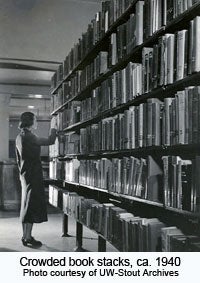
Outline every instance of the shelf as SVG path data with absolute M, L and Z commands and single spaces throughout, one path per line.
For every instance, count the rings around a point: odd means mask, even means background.
M 95 187 L 78 183 L 65 181 L 65 184 L 74 185 L 74 186 L 78 186 L 89 189 L 93 191 L 96 191 L 106 193 L 106 194 L 112 196 L 110 197 L 114 197 L 122 199 L 127 199 L 135 202 L 139 202 L 155 206 L 159 207 L 163 207 L 163 204 L 148 200 L 137 197 L 135 197 L 127 195 L 117 193 L 108 191 L 108 190 Z
M 146 199 L 138 198 L 140 197 L 135 197 L 127 195 L 120 194 L 112 192 L 107 192 L 111 195 L 116 196 L 114 197 L 119 197 L 121 198 L 131 200 L 129 201 L 139 202 L 155 206 L 159 207 L 163 207 L 165 206 L 161 203 L 157 203 L 159 202 L 151 201 Z
M 200 218 L 200 212 L 198 213 L 188 211 L 184 210 L 182 210 L 175 208 L 169 207 L 165 207 L 165 211 L 166 210 L 170 211 L 174 213 L 175 211 L 175 213 L 184 215 L 188 217 L 195 218 Z
M 171 85 L 169 85 L 165 87 L 160 87 L 151 91 L 148 93 L 143 94 L 136 97 L 132 100 L 127 102 L 128 103 L 121 104 L 114 108 L 106 110 L 103 112 L 95 116 L 84 121 L 81 121 L 64 129 L 63 131 L 66 132 L 71 131 L 75 131 L 90 124 L 99 122 L 101 120 L 115 115 L 122 112 L 130 107 L 130 106 L 137 105 L 146 101 L 147 99 L 152 98 L 160 98 L 162 99 L 166 97 L 174 95 L 177 91 L 182 90 L 187 87 L 193 85 L 197 85 L 199 84 L 200 76 L 200 72 L 187 76 L 186 78 L 175 82 Z
M 200 218 L 200 213 L 195 213 L 170 207 L 166 207 L 161 203 L 155 202 L 153 201 L 140 198 L 126 195 L 116 193 L 107 191 L 108 190 L 101 189 L 91 186 L 80 184 L 78 183 L 65 181 L 64 183 L 66 184 L 83 187 L 87 188 L 94 191 L 99 191 L 107 194 L 111 196 L 109 197 L 114 197 L 122 199 L 126 199 L 134 202 L 138 202 L 150 205 L 164 209 L 166 211 L 171 211 L 184 216 L 194 218 Z
M 190 8 L 168 24 L 164 27 L 163 27 L 146 40 L 140 45 L 134 48 L 130 55 L 129 54 L 112 68 L 107 74 L 108 76 L 127 65 L 127 63 L 131 61 L 134 57 L 141 53 L 143 47 L 148 47 L 153 45 L 157 41 L 159 37 L 163 35 L 167 32 L 173 32 L 177 30 L 178 26 L 189 21 L 196 16 L 200 15 L 200 3 L 196 3 Z M 126 20 L 131 13 L 132 10 L 137 1 L 135 0 L 127 10 L 113 25 L 109 30 L 98 43 L 94 46 L 77 66 L 63 79 L 51 93 L 53 94 L 61 87 L 62 83 L 70 79 L 73 74 L 87 64 L 87 60 L 88 61 L 100 52 L 103 44 L 116 29 L 116 28 Z
M 192 155 L 198 153 L 200 150 L 200 144 L 178 144 L 180 145 L 166 146 L 155 146 L 147 147 L 132 149 L 123 150 L 109 151 L 102 151 L 94 153 L 82 154 L 71 154 L 64 156 L 58 156 L 57 158 L 64 161 L 64 160 L 71 159 L 94 159 L 103 158 L 107 157 L 108 158 L 128 156 L 136 156 L 143 157 L 154 154 L 154 156 L 156 151 L 156 155 L 182 155 L 180 156 L 187 154 Z
M 103 44 L 107 41 L 111 34 L 115 31 L 118 26 L 122 24 L 128 20 L 128 18 L 133 10 L 134 7 L 138 0 L 134 0 L 130 6 L 127 9 L 116 21 L 109 29 L 105 34 L 100 40 L 100 41 L 95 44 L 83 59 L 82 59 L 80 63 L 78 63 L 76 67 L 66 76 L 65 77 L 62 82 L 59 82 L 57 86 L 52 90 L 51 94 L 53 94 L 59 89 L 63 82 L 69 80 L 76 71 L 81 69 L 86 65 L 88 61 L 91 61 L 91 58 L 95 57 L 101 50 Z
M 67 184 L 81 187 L 84 187 L 94 191 L 98 191 L 106 193 L 108 193 L 108 191 L 104 189 L 99 188 L 87 185 L 82 184 L 69 181 L 64 181 L 66 185 Z
M 167 31 L 165 32 L 170 32 L 174 31 L 174 27 L 176 28 L 177 26 L 182 24 L 183 20 L 185 22 L 187 22 L 191 20 L 195 17 L 199 15 L 200 11 L 200 4 L 198 1 L 195 5 L 194 3 L 193 6 L 188 9 L 177 17 L 178 18 L 173 19 L 170 23 L 168 23 L 165 30 Z
M 67 184 L 75 186 L 79 186 L 79 183 L 68 181 L 62 181 L 66 184 Z
M 112 243 L 112 241 L 104 236 L 104 235 L 101 234 L 97 231 L 93 229 L 88 226 L 86 226 L 88 225 L 84 223 L 80 220 L 77 220 L 75 217 L 75 220 L 82 225 L 89 229 L 97 234 L 97 236 L 101 237 L 103 239 L 107 242 L 109 243 L 119 251 L 120 251 L 116 245 Z M 69 214 L 68 216 L 73 217 L 74 219 L 74 217 Z

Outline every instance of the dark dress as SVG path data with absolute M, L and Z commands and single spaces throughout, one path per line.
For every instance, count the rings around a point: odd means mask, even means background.
M 21 205 L 20 218 L 23 223 L 39 223 L 47 221 L 47 213 L 45 197 L 44 185 L 43 178 L 41 161 L 40 156 L 40 147 L 43 145 L 50 145 L 54 143 L 56 138 L 56 130 L 51 128 L 51 132 L 48 138 L 40 138 L 33 134 L 30 130 L 26 129 L 22 129 L 20 133 L 16 139 L 16 153 L 18 166 L 19 168 L 21 185 L 22 189 Z

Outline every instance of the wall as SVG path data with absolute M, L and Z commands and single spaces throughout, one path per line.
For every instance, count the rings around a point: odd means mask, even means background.
M 94 18 L 95 13 L 100 10 L 101 5 L 101 1 L 97 0 L 31 0 L 5 0 L 0 0 L 0 36 L 1 40 L 0 49 L 0 57 L 24 58 L 41 59 L 39 60 L 63 61 L 67 54 L 84 31 L 86 31 L 87 26 L 92 18 Z

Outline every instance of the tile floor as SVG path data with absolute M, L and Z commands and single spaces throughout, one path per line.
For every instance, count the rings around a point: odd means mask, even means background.
M 40 224 L 35 224 L 33 230 L 33 236 L 37 239 L 43 242 L 42 248 L 37 249 L 33 249 L 28 247 L 24 247 L 21 242 L 21 224 L 19 220 L 18 213 L 14 212 L 10 212 L 0 211 L 0 252 L 55 252 L 72 252 L 76 247 L 76 227 L 75 222 L 73 218 L 69 217 L 69 226 L 68 230 L 71 237 L 62 237 L 62 214 L 57 210 L 50 207 L 48 217 L 49 218 L 48 222 Z M 83 248 L 88 251 L 97 252 L 98 248 L 97 234 L 88 229 L 85 226 L 83 229 Z M 106 247 L 108 252 L 112 252 L 117 251 L 113 246 L 107 243 Z

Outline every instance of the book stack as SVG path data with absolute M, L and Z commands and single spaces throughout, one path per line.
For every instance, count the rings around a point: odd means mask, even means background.
M 62 84 L 63 100 L 63 104 L 65 103 L 74 96 L 75 96 L 72 90 L 73 90 L 72 80 L 68 80 L 70 81 L 67 81 Z
M 130 15 L 130 17 L 127 22 L 119 26 L 118 27 L 115 33 L 112 33 L 110 38 L 109 61 L 109 67 L 114 66 L 128 54 L 130 54 L 135 47 L 142 44 L 143 42 L 143 21 L 144 21 L 143 17 L 144 13 L 143 14 L 144 1 L 137 1 L 135 7 L 135 13 Z
M 82 185 L 86 185 L 116 193 L 151 200 L 155 202 L 163 202 L 163 191 L 162 187 L 163 181 L 163 176 L 162 165 L 156 160 L 150 156 L 148 156 L 147 160 L 143 159 L 139 159 L 131 156 L 132 157 L 123 157 L 122 159 L 116 158 L 110 159 L 104 158 L 97 160 L 80 160 L 79 175 L 79 183 Z
M 83 33 L 81 38 L 79 38 L 78 43 L 74 44 L 74 46 L 64 60 L 63 64 L 59 65 L 57 72 L 53 76 L 51 82 L 51 88 L 52 90 L 61 82 L 63 78 L 67 77 L 73 70 L 79 64 L 93 47 L 98 43 L 108 30 L 118 18 L 120 16 L 127 10 L 127 8 L 131 6 L 132 0 L 114 0 L 110 1 L 102 1 L 102 10 L 96 13 L 94 18 L 88 26 L 87 31 Z
M 183 234 L 183 232 L 176 227 L 172 226 L 173 227 L 166 227 L 161 229 L 162 250 L 164 252 L 171 252 L 169 251 L 178 252 L 186 252 L 191 251 L 195 252 L 199 251 L 200 242 L 200 238 L 196 236 L 192 235 L 187 235 Z
M 79 171 L 80 161 L 76 159 L 71 159 L 73 160 L 67 161 L 65 163 L 65 181 L 77 183 L 79 183 Z
M 59 159 L 55 159 L 49 162 L 49 175 L 50 179 L 57 180 L 63 180 L 65 176 L 64 171 L 64 162 L 57 160 Z
M 67 106 L 63 111 L 64 112 L 59 112 L 56 117 L 57 117 L 57 121 L 58 129 L 59 131 L 63 131 L 66 128 L 79 122 L 80 122 L 80 116 L 81 106 L 81 102 L 79 101 L 71 101 Z
M 199 1 L 200 0 L 188 0 L 184 1 L 176 0 L 169 0 L 171 1 L 166 1 L 167 9 L 167 23 L 169 23 L 174 19 L 178 17 L 178 16 L 186 11 Z
M 53 206 L 58 208 L 63 209 L 63 194 L 62 189 L 59 188 L 59 187 L 51 185 L 49 185 L 49 203 Z
M 76 192 L 72 192 L 64 191 L 63 194 L 63 212 L 77 219 L 79 219 L 79 211 L 78 207 L 79 203 L 83 197 L 79 196 Z
M 200 38 L 200 17 L 196 17 L 195 19 L 190 22 L 190 26 L 189 30 L 184 29 L 179 31 L 174 34 L 167 33 L 158 39 L 158 44 L 155 44 L 152 48 L 148 47 L 144 47 L 142 53 L 143 75 L 143 93 L 147 93 L 156 88 L 160 86 L 165 86 L 173 83 L 180 80 L 193 73 L 200 71 L 200 58 L 198 54 L 198 46 Z
M 51 88 L 52 90 L 57 87 L 57 84 L 61 83 L 63 79 L 64 74 L 62 73 L 64 72 L 63 68 L 63 64 L 60 64 L 57 70 L 54 74 L 51 79 Z
M 64 101 L 63 89 L 61 88 L 59 88 L 57 92 L 57 93 L 52 96 L 51 97 L 51 112 L 55 111 L 57 109 L 61 106 L 63 105 Z
M 174 98 L 164 98 L 164 107 L 162 123 L 162 135 L 163 135 L 162 139 L 164 145 L 189 144 L 198 144 L 200 140 L 200 131 L 199 116 L 200 90 L 200 86 L 191 86 L 183 90 L 176 93 Z
M 199 164 L 200 160 L 199 156 L 195 156 L 194 160 L 185 160 L 178 156 L 162 156 L 163 161 L 164 181 L 164 202 L 165 206 L 198 213 L 200 211 L 199 200 L 200 196 L 199 183 Z
M 74 132 L 73 132 L 66 134 L 64 140 L 65 138 L 65 155 L 75 154 L 79 154 L 80 152 L 80 135 Z
M 200 238 L 193 235 L 185 235 L 177 226 L 166 227 L 166 225 L 157 218 L 145 218 L 138 216 L 136 216 L 125 209 L 116 206 L 111 203 L 100 203 L 94 199 L 81 196 L 75 192 L 63 191 L 57 187 L 50 185 L 49 188 L 49 201 L 53 206 L 61 208 L 63 212 L 75 218 L 80 222 L 101 235 L 115 246 L 119 251 L 130 252 L 157 252 L 161 251 L 166 252 L 174 251 L 178 252 L 191 251 L 199 251 L 200 242 Z
M 142 0 L 111 0 L 102 2 L 102 8 L 89 24 L 87 30 L 73 47 L 52 78 L 52 115 L 56 115 L 58 130 L 66 134 L 57 138 L 55 145 L 50 147 L 50 177 L 55 180 L 63 179 L 70 187 L 70 192 L 65 191 L 63 195 L 63 206 L 64 212 L 76 218 L 79 222 L 96 231 L 121 251 L 165 251 L 200 251 L 200 238 L 190 234 L 193 228 L 196 234 L 200 232 L 197 226 L 200 209 L 200 158 L 197 152 L 200 139 L 200 88 L 198 84 L 200 69 L 200 31 L 199 0 Z M 145 218 L 140 215 L 135 215 L 136 211 L 141 212 L 139 203 L 143 206 L 159 207 L 157 218 Z M 50 187 L 50 202 L 58 206 L 60 190 Z M 120 208 L 111 203 L 98 203 L 98 199 L 105 201 L 111 197 L 116 200 L 121 199 Z M 166 227 L 173 213 L 180 216 L 174 218 L 172 227 Z M 81 191 L 83 196 L 79 196 L 77 188 L 85 188 Z M 58 156 L 64 157 L 60 163 Z M 190 217 L 196 220 L 190 222 Z M 128 211 L 124 208 L 127 203 Z
M 135 13 L 133 14 L 131 14 L 129 19 L 126 23 L 126 46 L 127 54 L 130 54 L 135 47 L 142 44 L 144 40 L 144 3 L 146 2 L 142 1 L 137 1 L 136 5 L 135 6 Z
M 144 2 L 144 40 L 146 40 L 150 37 L 155 33 L 161 29 L 161 27 L 166 26 L 167 2 L 170 2 L 166 0 L 156 0 L 150 1 L 152 0 L 147 0 L 145 1 Z
M 147 103 L 143 103 L 138 106 L 132 106 L 127 110 L 113 117 L 110 117 L 102 120 L 97 124 L 93 124 L 85 128 L 80 128 L 80 152 L 84 154 L 93 152 L 104 151 L 109 151 L 127 149 L 132 149 L 142 147 L 153 146 L 157 146 L 161 145 L 162 141 L 162 136 L 161 127 L 162 123 L 161 119 L 162 107 L 163 105 L 161 101 L 157 99 L 148 99 Z
M 92 118 L 92 98 L 90 97 L 86 99 L 81 101 L 81 108 L 80 119 L 82 122 L 88 120 Z M 93 112 L 94 114 L 94 111 Z
M 94 82 L 98 77 L 106 72 L 108 68 L 108 52 L 104 51 L 101 51 L 95 59 L 80 72 L 77 73 L 80 74 L 80 91 L 82 91 L 88 86 Z
M 109 27 L 115 23 L 118 18 L 126 11 L 128 7 L 130 7 L 133 1 L 134 0 L 124 0 L 126 1 L 120 0 L 113 0 L 109 1 L 105 1 L 106 3 L 109 2 L 109 11 L 108 15 L 109 23 Z
M 66 155 L 65 154 L 65 146 L 66 142 L 65 141 L 65 136 L 60 134 L 58 135 L 60 136 L 57 136 L 54 144 L 49 146 L 49 154 L 50 158 L 56 158 L 62 156 Z

